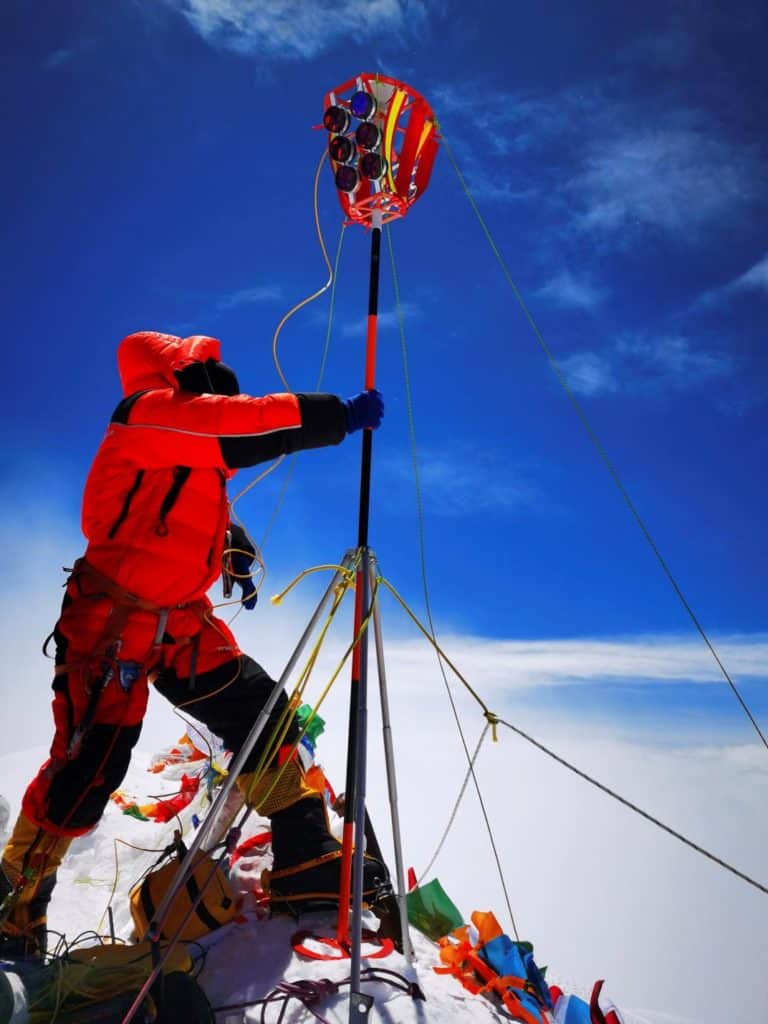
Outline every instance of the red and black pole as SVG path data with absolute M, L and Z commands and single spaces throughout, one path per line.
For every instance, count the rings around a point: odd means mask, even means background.
M 364 429 L 362 446 L 358 533 L 359 564 L 357 571 L 353 637 L 360 637 L 353 651 L 345 794 L 345 802 L 337 941 L 351 949 L 351 990 L 355 1006 L 354 994 L 359 993 L 362 922 L 367 741 L 367 630 L 360 632 L 369 615 L 370 556 L 368 542 L 372 453 L 372 429 Z M 375 213 L 372 220 L 365 381 L 365 389 L 372 390 L 375 386 L 379 276 L 381 237 L 381 215 Z M 350 930 L 349 913 L 350 896 L 352 901 L 352 921 Z
M 324 95 L 323 127 L 330 133 L 328 150 L 339 200 L 349 223 L 358 223 L 371 228 L 371 253 L 365 383 L 367 391 L 375 388 L 380 250 L 382 223 L 403 217 L 424 192 L 428 184 L 438 144 L 437 124 L 431 108 L 421 95 L 406 84 L 377 72 L 363 72 Z M 358 560 L 354 622 L 355 647 L 353 652 L 337 940 L 337 944 L 351 953 L 350 1022 L 363 1021 L 370 1006 L 359 989 L 361 952 L 367 744 L 367 627 L 371 609 L 371 562 L 368 542 L 372 449 L 372 431 L 363 430 L 358 539 Z M 352 901 L 351 927 L 349 908 Z

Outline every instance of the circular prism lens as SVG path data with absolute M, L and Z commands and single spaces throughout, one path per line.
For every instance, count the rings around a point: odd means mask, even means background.
M 361 89 L 353 94 L 350 101 L 350 108 L 353 116 L 362 120 L 367 120 L 374 116 L 377 108 L 375 98 L 369 93 Z
M 348 129 L 350 122 L 350 115 L 347 109 L 336 105 L 332 105 L 326 110 L 323 117 L 323 125 L 329 132 L 342 133 Z
M 351 193 L 357 189 L 360 180 L 357 170 L 349 164 L 343 164 L 338 169 L 335 176 L 336 187 L 342 192 Z
M 342 135 L 334 135 L 329 142 L 329 154 L 332 160 L 338 163 L 346 164 L 355 158 L 357 150 L 353 141 L 349 137 Z
M 369 150 L 375 149 L 379 144 L 381 140 L 381 130 L 376 124 L 370 121 L 362 121 L 358 126 L 355 133 L 355 137 L 358 144 L 361 148 Z
M 359 165 L 361 174 L 365 177 L 374 180 L 380 180 L 387 173 L 387 160 L 378 153 L 369 152 L 362 157 Z

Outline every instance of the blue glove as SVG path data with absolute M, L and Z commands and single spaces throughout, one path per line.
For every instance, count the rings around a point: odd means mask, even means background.
M 237 551 L 232 553 L 231 557 L 234 582 L 241 588 L 243 597 L 241 602 L 248 611 L 255 608 L 258 595 L 252 579 L 249 575 L 253 559 L 248 556 Z
M 343 402 L 344 408 L 347 434 L 365 428 L 378 429 L 383 417 L 384 409 L 383 395 L 378 390 L 374 389 L 359 393 Z
M 258 595 L 255 585 L 250 575 L 255 556 L 255 550 L 243 528 L 233 522 L 230 526 L 231 539 L 228 546 L 234 549 L 230 553 L 231 579 L 240 587 L 243 596 L 241 603 L 248 610 L 253 610 L 256 606 Z

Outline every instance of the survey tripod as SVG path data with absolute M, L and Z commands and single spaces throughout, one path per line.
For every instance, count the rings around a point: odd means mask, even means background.
M 240 751 L 235 758 L 209 812 L 197 832 L 144 937 L 149 939 L 153 953 L 153 969 L 121 1024 L 130 1024 L 152 986 L 162 982 L 162 968 L 167 955 L 160 950 L 161 927 L 179 890 L 184 885 L 205 842 L 319 620 L 346 576 L 354 570 L 356 581 L 343 831 L 337 932 L 333 945 L 350 958 L 350 1024 L 367 1019 L 373 998 L 360 991 L 363 925 L 363 893 L 368 701 L 368 625 L 373 622 L 381 708 L 383 738 L 394 845 L 398 906 L 403 954 L 413 959 L 407 919 L 405 871 L 403 862 L 396 781 L 381 624 L 369 538 L 372 450 L 372 430 L 363 430 L 362 445 L 357 547 L 345 554 Z M 404 216 L 427 187 L 438 144 L 437 126 L 431 108 L 417 92 L 397 80 L 374 74 L 360 74 L 325 95 L 323 126 L 329 134 L 328 151 L 338 196 L 348 222 L 370 228 L 371 241 L 365 372 L 365 390 L 375 389 L 381 238 L 383 224 Z M 231 830 L 225 848 L 211 870 L 210 879 L 233 847 L 250 812 L 247 808 L 237 826 Z M 194 904 L 168 943 L 172 948 L 194 911 Z

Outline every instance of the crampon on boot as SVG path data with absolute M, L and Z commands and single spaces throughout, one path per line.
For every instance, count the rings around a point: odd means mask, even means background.
M 273 913 L 287 913 L 297 916 L 304 912 L 330 906 L 338 906 L 342 847 L 338 840 L 330 834 L 324 799 L 313 794 L 272 815 L 273 868 L 262 876 L 262 883 L 270 898 L 270 908 Z M 363 897 L 365 906 L 374 910 L 392 891 L 388 870 L 382 860 L 365 854 L 364 860 Z

